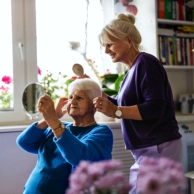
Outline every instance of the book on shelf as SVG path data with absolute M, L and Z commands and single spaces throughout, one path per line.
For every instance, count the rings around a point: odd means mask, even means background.
M 185 38 L 180 38 L 181 42 L 180 40 L 181 48 L 181 57 L 182 65 L 186 65 L 186 56 L 185 43 Z
M 179 31 L 175 31 L 175 36 L 182 37 L 188 37 L 193 38 L 194 37 L 194 33 L 187 32 Z
M 175 31 L 171 28 L 172 29 L 164 28 L 158 28 L 158 35 L 163 35 L 170 36 L 174 36 L 175 35 Z
M 194 21 L 194 0 L 185 0 L 185 20 L 188 21 Z
M 178 36 L 176 39 L 175 37 L 176 43 L 176 53 L 177 65 L 182 65 L 182 60 L 181 47 L 181 40 Z
M 176 58 L 172 55 L 176 54 L 174 52 L 174 42 L 172 37 L 168 37 L 168 56 L 167 56 L 169 59 L 169 65 L 174 65 L 174 58 Z
M 159 60 L 160 60 L 162 64 L 167 65 L 174 65 L 174 59 L 175 61 L 174 54 L 175 50 L 174 45 L 173 37 L 167 36 L 160 36 L 159 34 Z
M 157 6 L 158 18 L 163 19 L 184 20 L 187 21 L 194 21 L 194 0 L 157 0 Z
M 184 0 L 178 0 L 178 20 L 185 20 L 185 9 Z
M 190 60 L 190 64 L 188 64 L 193 66 L 194 65 L 193 61 L 192 48 L 193 50 L 192 45 L 192 40 L 194 39 L 189 38 L 189 48 Z
M 172 19 L 174 20 L 178 20 L 178 10 L 177 12 L 178 8 L 178 1 L 176 0 L 172 0 Z
M 164 10 L 165 14 L 165 19 L 172 19 L 172 12 L 173 14 L 172 9 L 172 0 L 165 0 L 165 4 L 164 2 L 165 6 L 165 12 Z
M 158 4 L 157 2 L 158 6 L 158 18 L 163 19 L 165 19 L 165 0 L 158 0 Z
M 174 36 L 184 37 L 188 37 L 193 38 L 194 36 L 194 26 L 182 25 L 173 26 L 163 25 L 159 24 L 158 27 L 157 31 L 158 35 Z
M 159 43 L 159 58 L 163 65 L 184 65 L 193 66 L 194 64 L 194 52 L 191 51 L 194 49 L 194 38 L 190 38 L 173 36 L 158 35 Z
M 168 55 L 169 51 L 169 45 L 167 36 L 165 37 L 164 38 L 164 45 L 165 43 L 164 47 L 166 55 L 166 65 L 169 65 L 169 59 Z
M 193 33 L 194 33 L 194 26 L 182 25 L 181 26 L 177 26 L 177 30 L 184 32 Z
M 186 44 L 187 58 L 187 63 L 189 66 L 191 62 L 190 61 L 190 49 L 189 40 L 190 39 L 186 38 Z
M 165 45 L 165 41 L 164 36 L 160 36 L 158 37 L 159 41 L 159 59 L 162 64 L 166 64 L 166 56 Z
M 192 52 L 193 64 L 194 66 L 194 38 L 192 38 Z

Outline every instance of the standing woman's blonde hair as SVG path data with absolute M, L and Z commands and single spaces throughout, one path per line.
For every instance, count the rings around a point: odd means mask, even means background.
M 140 44 L 142 40 L 141 36 L 139 32 L 135 26 L 135 18 L 133 15 L 127 14 L 119 14 L 116 19 L 113 20 L 103 28 L 99 36 L 99 40 L 101 45 L 104 46 L 107 44 L 111 44 L 119 40 L 123 40 L 129 37 L 131 38 L 133 43 L 133 48 L 134 46 L 135 50 L 140 51 L 141 49 L 141 48 Z

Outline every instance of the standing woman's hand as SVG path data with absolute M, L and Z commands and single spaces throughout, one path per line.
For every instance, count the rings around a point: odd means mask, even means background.
M 115 118 L 115 113 L 117 109 L 117 106 L 116 106 L 105 97 L 96 97 L 95 99 L 94 97 L 93 103 L 96 110 L 97 111 L 102 113 L 109 117 L 111 117 Z

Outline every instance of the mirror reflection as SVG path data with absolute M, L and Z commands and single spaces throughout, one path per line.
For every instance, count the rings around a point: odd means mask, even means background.
M 26 113 L 30 118 L 31 119 L 37 119 L 39 114 L 39 112 L 37 110 L 36 106 L 40 97 L 46 94 L 46 91 L 44 87 L 38 83 L 32 83 L 28 85 L 27 85 L 23 92 L 22 101 L 23 107 L 26 112 Z

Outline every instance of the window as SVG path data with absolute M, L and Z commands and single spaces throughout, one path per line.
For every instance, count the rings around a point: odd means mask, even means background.
M 58 87 L 54 92 L 51 89 L 52 97 L 55 99 L 57 95 L 60 96 L 64 95 L 65 86 L 64 82 L 73 76 L 72 68 L 73 64 L 78 63 L 82 64 L 86 73 L 98 82 L 98 79 L 94 72 L 88 64 L 89 61 L 96 62 L 92 65 L 101 75 L 103 71 L 103 66 L 101 58 L 101 49 L 97 37 L 103 25 L 103 13 L 101 4 L 99 0 L 88 1 L 84 0 L 75 1 L 53 0 L 36 0 L 36 21 L 37 43 L 37 63 L 41 73 L 38 78 L 40 82 L 48 75 L 52 72 L 52 78 L 58 82 L 52 83 L 45 83 L 46 89 L 50 85 Z
M 1 1 L 0 4 L 0 25 L 2 26 L 1 31 L 0 41 L 1 43 L 0 52 L 2 53 L 0 57 L 1 70 L 0 75 L 1 80 L 0 89 L 0 110 L 3 109 L 12 109 L 13 107 L 12 99 L 13 89 L 12 79 L 13 77 L 13 55 L 12 48 L 13 50 L 12 43 L 12 33 L 11 6 L 11 1 Z
M 0 92 L 2 98 L 2 92 L 8 92 L 11 96 L 11 102 L 10 107 L 3 108 L 2 104 L 2 100 L 1 98 L 0 121 L 0 125 L 5 122 L 9 122 L 23 120 L 25 119 L 25 113 L 21 114 L 23 110 L 22 109 L 21 99 L 22 91 L 25 85 L 25 61 L 22 56 L 23 52 L 22 51 L 22 45 L 24 41 L 24 30 L 22 22 L 24 18 L 23 17 L 23 13 L 22 0 L 13 1 L 9 0 L 0 2 L 0 13 L 1 17 L 0 18 L 1 30 L 0 34 L 1 40 L 1 53 L 0 59 L 1 63 L 0 84 L 1 89 Z M 12 80 L 12 82 L 8 84 L 2 81 L 2 76 L 9 76 Z M 10 88 L 5 91 L 4 90 L 5 87 Z
M 79 63 L 83 65 L 86 73 L 97 79 L 87 61 L 89 59 L 95 60 L 95 66 L 99 74 L 103 74 L 106 68 L 103 64 L 102 58 L 106 60 L 98 43 L 97 36 L 105 22 L 108 20 L 108 16 L 112 19 L 109 14 L 105 14 L 107 8 L 112 6 L 113 1 L 109 0 L 102 1 L 98 0 L 78 0 L 74 1 L 54 0 L 5 0 L 0 2 L 0 23 L 3 27 L 1 31 L 1 53 L 4 53 L 0 57 L 1 66 L 0 79 L 4 76 L 12 78 L 8 84 L 0 80 L 0 96 L 4 86 L 9 86 L 9 92 L 11 96 L 9 107 L 2 107 L 2 99 L 0 99 L 0 125 L 15 124 L 21 124 L 28 123 L 29 119 L 26 115 L 22 107 L 22 94 L 26 85 L 32 82 L 40 82 L 44 75 L 49 71 L 54 73 L 57 78 L 59 72 L 70 77 L 73 75 L 71 68 L 74 63 Z M 38 66 L 41 70 L 42 74 L 38 76 Z

